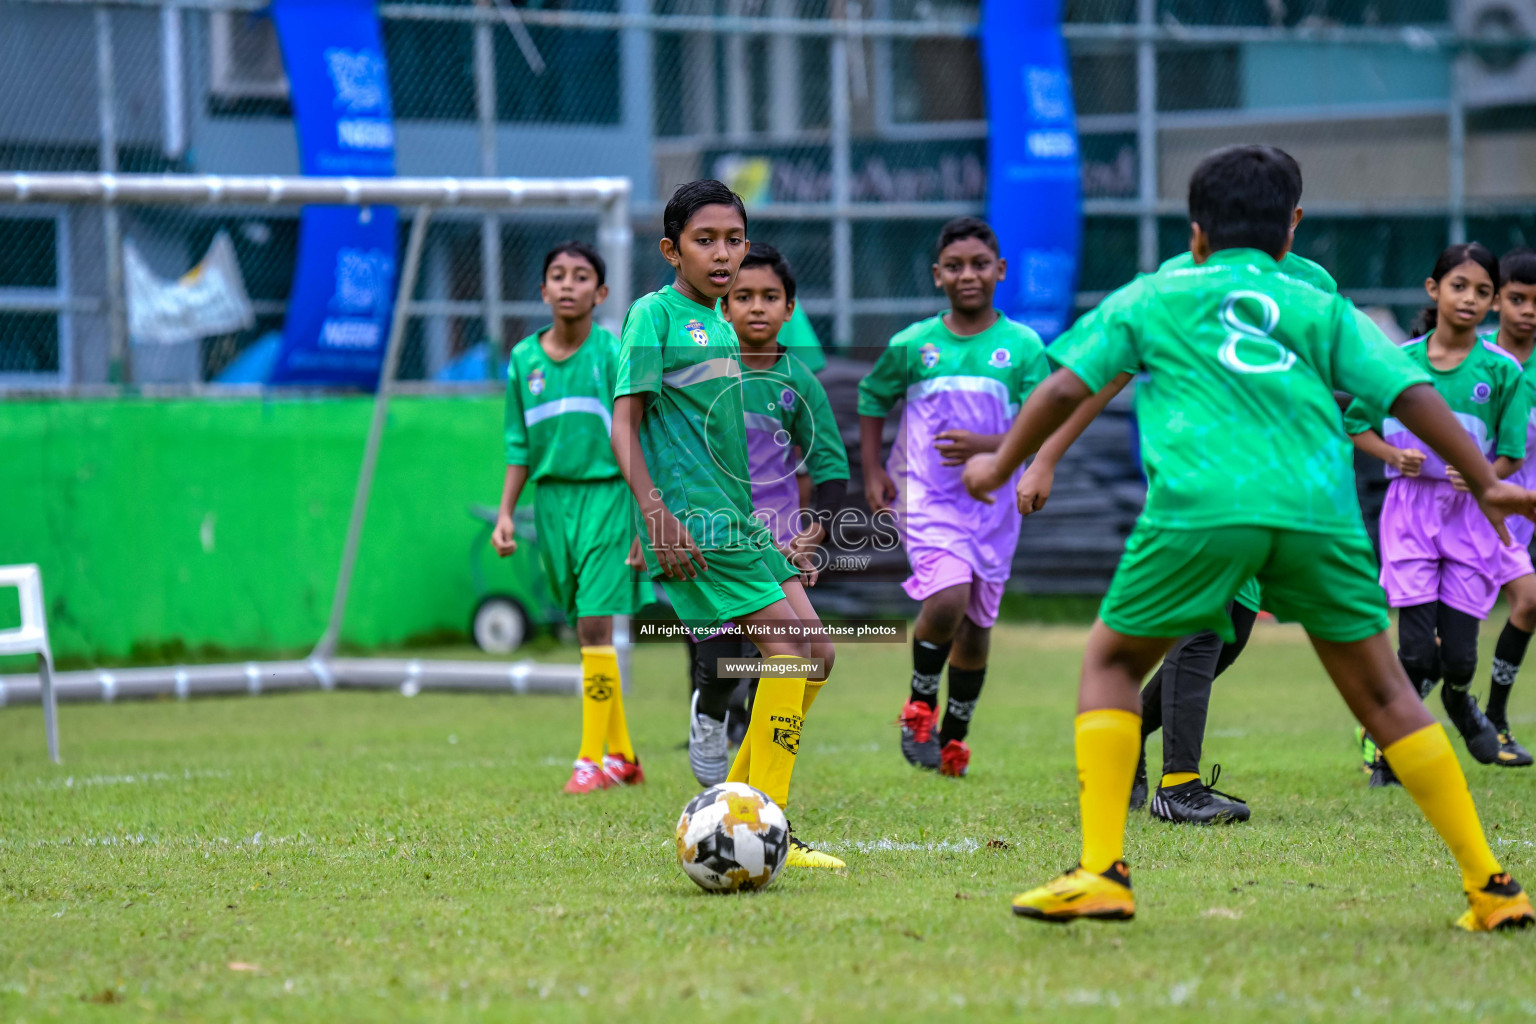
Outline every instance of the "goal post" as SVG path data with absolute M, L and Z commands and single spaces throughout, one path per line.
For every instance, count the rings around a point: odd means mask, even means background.
M 429 225 L 436 214 L 454 210 L 475 211 L 488 217 L 504 211 L 587 211 L 597 219 L 597 247 L 606 261 L 609 293 L 604 320 L 615 330 L 629 301 L 633 236 L 630 218 L 631 181 L 623 177 L 561 178 L 523 178 L 244 176 L 163 174 L 0 173 L 0 204 L 117 207 L 219 207 L 255 211 L 315 205 L 400 208 L 412 223 L 398 268 L 396 294 L 368 433 L 360 463 L 343 552 L 325 629 L 309 660 L 321 666 L 334 655 L 343 623 L 389 404 L 394 387 Z M 122 277 L 108 266 L 106 308 L 120 310 L 125 306 Z

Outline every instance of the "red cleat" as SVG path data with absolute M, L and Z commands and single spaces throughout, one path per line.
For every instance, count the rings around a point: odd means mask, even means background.
M 967 744 L 959 740 L 952 739 L 942 747 L 939 769 L 941 775 L 959 778 L 967 774 L 970 757 L 970 750 Z
M 586 758 L 578 758 L 574 763 L 571 777 L 564 787 L 564 792 L 571 794 L 584 794 L 607 788 L 615 784 L 598 764 Z
M 904 705 L 898 720 L 901 730 L 901 748 L 903 755 L 910 764 L 926 770 L 933 770 L 939 767 L 940 759 L 939 745 L 935 736 L 937 717 L 935 708 L 921 701 L 913 700 Z
M 603 757 L 602 771 L 612 786 L 631 786 L 643 783 L 646 779 L 637 758 L 631 762 L 621 755 L 609 753 Z

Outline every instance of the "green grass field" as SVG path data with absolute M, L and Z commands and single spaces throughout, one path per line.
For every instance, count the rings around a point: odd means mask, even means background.
M 997 631 L 990 682 L 974 727 L 972 776 L 960 782 L 914 773 L 900 758 L 893 720 L 905 693 L 906 649 L 849 645 L 803 736 L 792 815 L 802 835 L 847 857 L 847 874 L 786 873 L 764 894 L 707 897 L 677 869 L 670 835 L 680 808 L 697 789 L 686 764 L 683 653 L 675 647 L 640 648 L 629 714 L 649 780 L 643 788 L 572 798 L 560 793 L 575 747 L 579 709 L 573 699 L 351 693 L 64 707 L 64 767 L 45 762 L 39 710 L 0 711 L 0 1019 L 249 1020 L 465 1019 L 756 1021 L 971 1019 L 1429 1020 L 1536 1017 L 1536 934 L 1469 936 L 1450 927 L 1464 905 L 1454 864 L 1402 791 L 1368 791 L 1356 770 L 1347 714 L 1294 629 L 1261 625 L 1245 658 L 1217 687 L 1206 752 L 1255 810 L 1252 824 L 1196 831 L 1133 816 L 1127 844 L 1140 902 L 1135 923 L 1051 927 L 1012 918 L 1009 897 L 1072 864 L 1078 851 L 1070 724 L 1082 629 L 1008 626 Z M 1536 883 L 1536 774 L 1464 764 L 1498 852 L 1515 874 Z M 1528 673 L 1513 701 L 1516 726 L 1536 738 L 1536 677 Z

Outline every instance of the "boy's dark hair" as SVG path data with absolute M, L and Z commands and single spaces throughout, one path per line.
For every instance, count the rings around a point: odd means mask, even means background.
M 1499 262 L 1499 269 L 1504 283 L 1515 283 L 1523 285 L 1536 285 L 1536 251 L 1528 247 L 1520 247 L 1506 252 Z
M 1268 145 L 1237 145 L 1218 149 L 1201 160 L 1191 176 L 1188 191 L 1189 218 L 1203 230 L 1213 251 L 1232 248 L 1254 248 L 1279 259 L 1286 245 L 1294 212 L 1302 195 L 1302 179 L 1298 163 L 1284 151 Z
M 743 200 L 725 184 L 715 179 L 700 179 L 678 186 L 664 209 L 663 222 L 664 236 L 677 244 L 689 220 L 702 208 L 712 205 L 725 205 L 734 207 L 741 216 L 745 227 L 747 219 Z
M 1472 262 L 1482 267 L 1489 276 L 1495 293 L 1500 289 L 1502 281 L 1500 265 L 1488 248 L 1479 242 L 1454 244 L 1445 248 L 1438 257 L 1431 271 L 1430 278 L 1438 283 L 1455 268 L 1467 262 Z M 1431 304 L 1421 309 L 1415 318 L 1410 329 L 1410 335 L 1414 337 L 1430 333 L 1436 328 L 1438 319 L 1438 306 Z
M 796 279 L 787 261 L 775 247 L 766 243 L 758 242 L 752 244 L 738 271 L 745 270 L 754 267 L 768 267 L 781 279 L 787 301 L 794 301 L 796 296 Z
M 570 254 L 586 260 L 592 266 L 596 276 L 597 284 L 600 288 L 605 284 L 606 268 L 605 261 L 594 247 L 584 242 L 572 239 L 559 243 L 545 255 L 541 275 L 541 282 L 547 278 L 549 269 L 554 260 L 562 254 Z
M 955 242 L 970 238 L 978 239 L 996 254 L 1000 255 L 1000 247 L 996 234 L 987 222 L 979 218 L 966 216 L 952 219 L 941 228 L 936 250 L 936 255 Z

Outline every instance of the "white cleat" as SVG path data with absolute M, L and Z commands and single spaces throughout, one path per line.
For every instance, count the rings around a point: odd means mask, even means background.
M 699 691 L 695 691 L 691 702 L 691 718 L 688 748 L 691 769 L 700 785 L 706 787 L 718 785 L 726 781 L 730 766 L 727 721 L 716 721 L 698 710 Z

